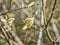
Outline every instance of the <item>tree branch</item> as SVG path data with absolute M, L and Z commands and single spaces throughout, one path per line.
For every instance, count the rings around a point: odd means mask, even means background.
M 50 16 L 49 20 L 48 20 L 46 25 L 45 28 L 47 35 L 50 40 L 50 41 L 55 42 L 55 40 L 53 40 L 48 30 L 48 25 L 53 16 L 53 15 L 55 8 L 57 1 L 58 0 L 55 0 L 52 10 Z

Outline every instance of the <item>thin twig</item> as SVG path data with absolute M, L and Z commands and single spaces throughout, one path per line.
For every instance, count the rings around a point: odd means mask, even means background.
M 46 0 L 42 0 L 42 7 L 44 18 L 44 24 L 47 24 L 46 19 L 46 9 L 45 8 L 46 4 Z M 45 2 L 44 3 L 44 1 L 45 1 Z
M 46 29 L 48 25 L 53 16 L 54 11 L 56 6 L 57 0 L 55 0 L 52 10 L 50 14 L 50 17 L 48 21 L 47 20 Z
M 46 0 L 42 0 L 42 7 L 44 18 L 44 23 L 46 26 L 47 23 L 46 16 L 46 12 L 45 5 L 46 7 L 46 2 L 43 2 Z M 45 29 L 49 39 L 53 41 L 53 40 L 48 30 L 48 27 Z
M 46 26 L 47 23 L 46 16 L 46 12 L 45 5 L 46 7 L 46 2 L 45 1 L 47 0 L 42 0 L 42 7 L 44 18 L 44 23 Z M 48 37 L 52 42 L 53 40 L 48 30 L 48 27 L 45 29 Z
M 28 6 L 15 9 L 10 10 L 6 12 L 1 13 L 1 15 L 4 15 L 10 12 L 17 11 L 23 9 L 29 8 L 35 5 L 31 5 L 31 6 L 28 7 Z M 38 3 L 37 5 L 39 5 Z
M 10 41 L 10 40 L 7 35 L 3 28 L 1 26 L 1 30 L 3 34 L 5 37 L 5 38 L 9 44 L 9 45 L 13 45 L 12 44 Z
M 11 8 L 11 6 L 12 0 L 9 0 L 9 1 L 8 12 Z
M 55 0 L 52 10 L 50 16 L 49 20 L 48 20 L 46 25 L 45 28 L 45 29 L 47 33 L 47 35 L 50 40 L 50 41 L 55 42 L 55 40 L 53 40 L 48 30 L 48 25 L 53 16 L 53 12 L 54 12 L 57 1 L 58 0 Z

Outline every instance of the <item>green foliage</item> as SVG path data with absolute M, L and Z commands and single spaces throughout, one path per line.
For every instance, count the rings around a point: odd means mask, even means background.
M 0 38 L 0 45 L 8 45 L 7 41 L 4 39 Z
M 36 43 L 32 41 L 27 44 L 29 45 L 36 45 Z

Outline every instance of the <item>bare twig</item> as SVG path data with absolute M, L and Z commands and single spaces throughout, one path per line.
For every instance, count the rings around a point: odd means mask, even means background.
M 34 4 L 30 6 L 27 6 L 20 8 L 10 10 L 6 12 L 1 13 L 1 15 L 4 15 L 10 12 L 11 12 L 23 9 L 29 8 L 33 6 L 34 6 Z M 38 3 L 37 5 L 39 5 Z
M 57 1 L 58 0 L 55 0 L 52 10 L 50 16 L 49 20 L 48 20 L 46 25 L 45 28 L 45 29 L 47 33 L 47 35 L 50 40 L 50 41 L 55 42 L 55 40 L 53 40 L 47 28 L 50 21 L 53 16 L 53 12 L 54 12 Z
M 5 38 L 9 44 L 9 45 L 13 45 L 12 44 L 6 33 L 2 27 L 1 26 L 1 30 L 3 34 L 5 37 Z
M 50 21 L 53 16 L 53 15 L 55 8 L 57 1 L 58 0 L 55 0 L 52 10 L 50 14 L 50 17 L 48 21 L 47 20 L 46 29 Z
M 11 6 L 12 0 L 7 1 L 9 2 L 8 11 L 10 10 Z

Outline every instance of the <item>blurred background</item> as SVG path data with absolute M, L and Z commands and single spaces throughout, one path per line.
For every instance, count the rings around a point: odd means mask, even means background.
M 16 35 L 20 38 L 18 39 L 22 39 L 20 40 L 22 41 L 24 45 L 39 45 L 37 43 L 39 39 L 39 35 L 41 28 L 41 23 L 40 25 L 41 19 L 41 8 L 42 10 L 41 5 L 41 0 L 6 0 L 0 0 L 0 13 L 2 13 L 3 14 L 5 15 L 4 16 L 7 21 L 8 23 L 9 21 L 7 19 L 11 18 L 12 17 L 16 20 L 13 21 L 13 25 L 12 23 L 11 27 L 16 30 L 15 31 Z M 60 5 L 60 0 L 57 0 L 57 2 L 53 15 L 53 17 L 50 22 L 48 26 L 48 31 L 49 29 L 50 34 L 54 40 L 56 40 L 60 41 L 60 34 L 59 36 L 60 32 L 60 7 L 59 3 Z M 55 0 L 46 0 L 46 5 L 45 9 L 46 7 L 46 12 L 47 20 L 48 20 L 52 9 L 54 4 Z M 42 35 L 41 41 L 41 45 L 53 45 L 53 44 L 49 39 L 47 35 L 45 30 L 43 30 Z M 26 27 L 26 24 L 25 20 L 28 18 L 31 17 L 35 18 L 34 19 L 33 21 L 35 22 L 31 22 L 30 26 L 32 23 L 32 25 L 29 29 L 29 26 L 27 26 L 27 29 L 23 30 L 25 29 L 23 29 L 25 25 Z M 0 45 L 9 45 L 5 38 L 3 39 L 4 38 L 0 38 Z M 6 12 L 9 10 L 9 11 L 10 12 L 5 14 L 3 13 Z M 0 30 L 0 34 L 3 34 L 1 32 Z M 11 1 L 11 5 L 10 2 L 10 1 Z

